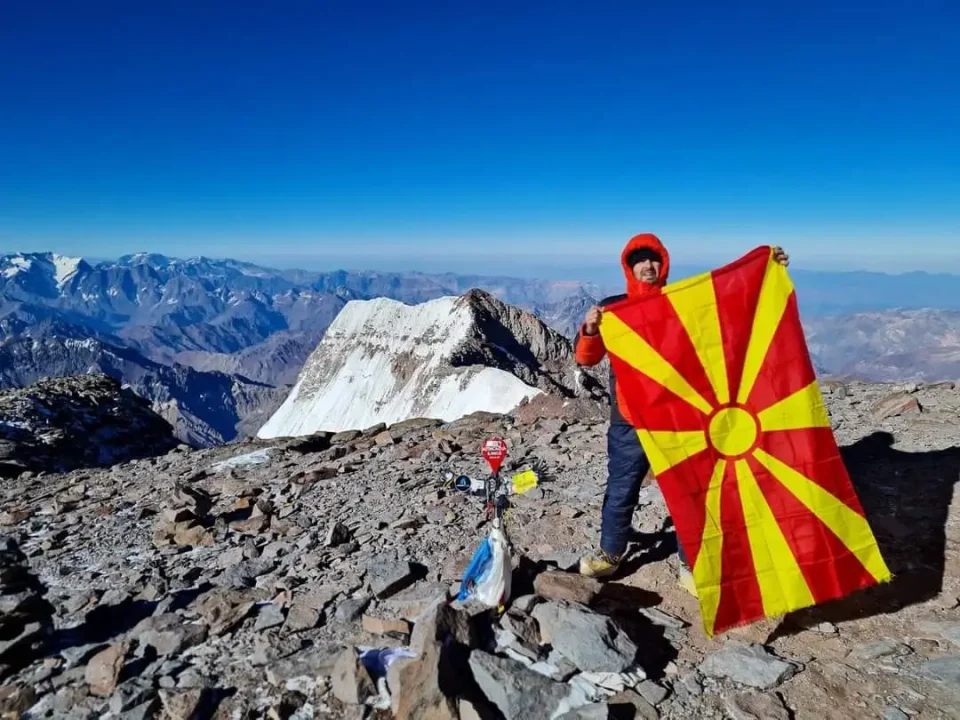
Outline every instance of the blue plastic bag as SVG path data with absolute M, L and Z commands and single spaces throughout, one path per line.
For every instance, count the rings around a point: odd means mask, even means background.
M 510 596 L 512 569 L 508 542 L 500 527 L 494 527 L 488 536 L 476 550 L 463 576 L 457 599 L 461 602 L 470 599 L 476 600 L 489 607 L 497 607 L 506 603 Z

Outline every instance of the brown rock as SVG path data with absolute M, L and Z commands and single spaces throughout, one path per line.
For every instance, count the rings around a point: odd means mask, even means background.
M 251 601 L 240 604 L 232 607 L 227 610 L 221 615 L 210 626 L 210 634 L 216 636 L 230 632 L 249 614 L 255 603 Z
M 32 513 L 32 510 L 22 509 L 15 509 L 0 513 L 0 525 L 5 526 L 9 526 L 16 525 L 30 517 Z
M 193 720 L 199 716 L 197 712 L 203 699 L 205 691 L 203 688 L 181 691 L 172 691 L 160 690 L 159 695 L 162 705 L 161 720 Z
M 887 396 L 877 401 L 871 408 L 871 413 L 875 420 L 882 420 L 907 414 L 920 413 L 922 409 L 918 400 L 912 395 L 906 392 L 899 392 Z
M 298 589 L 295 597 L 295 601 L 315 610 L 321 611 L 340 593 L 340 589 L 332 585 L 321 585 L 317 586 L 304 586 Z
M 589 605 L 600 591 L 601 585 L 596 579 L 570 573 L 555 571 L 548 571 L 540 574 L 534 579 L 534 590 L 540 597 L 551 600 L 567 600 L 585 605 Z
M 254 600 L 248 599 L 243 592 L 214 590 L 205 594 L 196 604 L 196 608 L 209 626 L 210 634 L 216 636 L 229 632 L 247 616 L 255 604 Z
M 397 720 L 456 720 L 457 716 L 455 701 L 442 693 L 440 677 L 442 648 L 440 644 L 434 641 L 427 643 L 419 657 L 403 663 L 397 661 L 391 665 L 388 675 L 388 683 L 394 703 L 393 705 L 394 715 Z
M 84 676 L 92 694 L 104 697 L 111 695 L 115 690 L 120 673 L 123 667 L 128 647 L 125 643 L 114 644 L 92 657 L 87 664 Z
M 337 445 L 351 442 L 361 436 L 361 432 L 356 430 L 348 430 L 335 433 L 330 439 L 331 445 Z
M 212 545 L 215 541 L 213 534 L 201 525 L 197 524 L 192 521 L 182 523 L 176 523 L 175 530 L 173 537 L 174 543 L 181 546 L 192 546 L 192 547 Z
M 733 720 L 789 720 L 790 715 L 779 696 L 775 693 L 746 692 L 735 695 L 727 700 L 727 708 Z
M 335 697 L 345 704 L 352 705 L 360 705 L 370 696 L 376 694 L 376 689 L 366 670 L 362 665 L 355 649 L 351 647 L 343 651 L 334 665 L 332 677 L 332 691 Z
M 301 602 L 294 602 L 291 606 L 284 624 L 281 630 L 281 634 L 286 635 L 304 631 L 316 627 L 319 622 L 321 615 L 320 611 Z
M 0 718 L 20 718 L 24 712 L 35 704 L 37 696 L 35 690 L 30 687 L 19 687 L 10 685 L 0 687 Z
M 407 637 L 410 633 L 410 624 L 404 620 L 397 620 L 382 618 L 364 614 L 362 618 L 362 626 L 363 630 L 371 634 L 398 637 Z
M 240 520 L 230 523 L 230 528 L 235 531 L 240 533 L 257 534 L 264 532 L 270 525 L 270 515 L 259 514 L 251 517 L 245 520 Z
M 377 445 L 382 447 L 392 445 L 396 442 L 393 435 L 390 431 L 383 431 L 375 436 L 374 440 Z

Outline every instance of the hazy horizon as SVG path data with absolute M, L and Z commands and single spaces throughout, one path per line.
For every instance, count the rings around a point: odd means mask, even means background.
M 172 258 L 185 259 L 204 257 L 214 260 L 235 260 L 278 271 L 299 270 L 314 272 L 368 272 L 473 275 L 549 281 L 575 281 L 595 284 L 605 288 L 617 288 L 623 280 L 617 257 L 610 261 L 593 258 L 536 258 L 529 256 L 511 256 L 504 261 L 496 258 L 448 255 L 433 256 L 413 261 L 409 254 L 402 257 L 379 254 L 350 255 L 342 254 L 254 254 L 216 255 L 205 252 L 178 254 L 145 250 L 108 256 L 104 255 L 57 253 L 74 257 L 82 257 L 90 263 L 112 262 L 123 256 L 140 253 L 157 254 Z M 849 267 L 819 267 L 794 260 L 790 261 L 792 273 L 839 274 L 861 274 L 891 276 L 918 274 L 922 276 L 960 278 L 960 273 L 942 270 L 912 269 L 890 270 Z M 737 258 L 730 257 L 714 263 L 694 263 L 672 260 L 672 277 L 676 279 L 715 269 Z M 58 252 L 48 248 L 43 250 L 15 251 L 0 248 L 0 256 L 22 252 Z

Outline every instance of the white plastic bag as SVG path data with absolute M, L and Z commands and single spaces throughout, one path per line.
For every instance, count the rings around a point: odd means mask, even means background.
M 470 566 L 464 576 L 463 583 L 458 600 L 473 599 L 489 607 L 496 607 L 506 604 L 510 597 L 511 588 L 512 568 L 509 544 L 502 530 L 496 524 L 483 544 L 475 554 Z

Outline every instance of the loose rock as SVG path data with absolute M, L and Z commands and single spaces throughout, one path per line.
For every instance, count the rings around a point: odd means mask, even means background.
M 576 574 L 556 571 L 548 571 L 540 574 L 534 579 L 534 589 L 537 595 L 548 600 L 567 600 L 585 605 L 589 605 L 600 591 L 601 585 L 596 579 Z
M 476 649 L 470 654 L 469 665 L 477 684 L 490 703 L 497 707 L 506 720 L 534 720 L 550 718 L 560 702 L 567 696 L 569 689 L 562 684 L 553 682 L 513 661 L 504 659 Z
M 362 703 L 370 696 L 376 694 L 376 689 L 367 671 L 361 663 L 358 655 L 353 648 L 347 648 L 339 657 L 334 665 L 332 679 L 332 692 L 340 701 L 349 705 L 358 705 Z
M 118 643 L 111 646 L 94 656 L 87 664 L 84 675 L 92 694 L 106 697 L 113 693 L 116 687 L 119 676 L 129 647 L 123 643 Z
M 555 649 L 584 671 L 608 672 L 621 672 L 632 665 L 637 653 L 637 647 L 623 631 L 609 618 L 577 605 L 555 602 L 548 602 L 537 606 L 532 613 L 539 625 L 543 642 L 550 642 Z
M 386 560 L 373 563 L 368 569 L 368 581 L 373 594 L 380 598 L 386 597 L 398 591 L 409 581 L 413 579 L 413 569 L 410 563 Z
M 727 708 L 734 720 L 790 720 L 790 714 L 778 695 L 765 693 L 739 693 L 728 699 Z
M 772 689 L 795 674 L 799 668 L 795 665 L 771 654 L 761 645 L 732 645 L 709 656 L 700 664 L 700 671 L 708 677 L 728 679 L 741 684 L 761 689 Z

